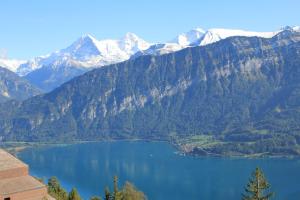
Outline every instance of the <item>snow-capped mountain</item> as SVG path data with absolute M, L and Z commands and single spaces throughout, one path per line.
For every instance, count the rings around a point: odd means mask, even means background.
M 300 32 L 300 26 L 296 26 L 292 27 L 292 30 L 295 31 Z
M 69 47 L 58 52 L 58 56 L 71 59 L 78 62 L 79 66 L 86 67 L 93 67 L 97 65 L 100 66 L 122 61 L 129 59 L 129 57 L 138 51 L 143 50 L 149 48 L 150 44 L 141 39 L 132 33 L 128 33 L 120 40 L 103 40 L 99 41 L 90 35 L 86 35 L 82 37 L 75 42 Z
M 201 38 L 202 38 L 205 33 L 206 32 L 202 29 L 200 28 L 196 28 L 184 33 L 180 34 L 173 39 L 170 43 L 175 43 L 182 46 L 188 46 Z
M 207 30 L 203 36 L 196 42 L 195 43 L 191 43 L 191 46 L 204 46 L 221 40 L 230 37 L 237 36 L 254 37 L 271 38 L 281 32 L 286 30 L 295 31 L 300 31 L 300 27 L 299 26 L 289 27 L 291 26 L 286 26 L 277 31 L 269 32 L 257 32 L 241 30 L 229 29 L 211 29 Z
M 24 76 L 33 71 L 42 67 L 51 65 L 52 68 L 56 68 L 60 66 L 73 66 L 79 68 L 89 68 L 98 67 L 127 60 L 132 55 L 138 51 L 144 50 L 149 48 L 150 44 L 136 36 L 135 34 L 131 33 L 127 33 L 122 39 L 118 40 L 103 40 L 99 41 L 90 35 L 85 35 L 80 38 L 68 47 L 59 51 L 57 51 L 49 55 L 35 58 L 21 65 L 17 71 L 18 75 Z
M 18 69 L 20 65 L 26 62 L 26 60 L 20 60 L 10 59 L 0 58 L 0 66 L 5 68 L 11 71 L 16 72 L 17 72 Z
M 42 67 L 51 65 L 54 68 L 65 65 L 81 68 L 91 68 L 98 67 L 127 60 L 133 55 L 133 57 L 144 55 L 156 55 L 169 53 L 180 50 L 189 46 L 202 46 L 213 43 L 228 37 L 237 36 L 255 36 L 267 38 L 272 37 L 282 31 L 288 29 L 295 31 L 300 31 L 300 26 L 291 27 L 287 26 L 277 31 L 271 32 L 257 32 L 229 29 L 210 29 L 206 31 L 200 28 L 196 28 L 184 33 L 180 34 L 168 43 L 159 43 L 151 44 L 141 39 L 132 33 L 127 33 L 122 39 L 118 40 L 106 39 L 108 40 L 98 40 L 90 35 L 84 35 L 68 47 L 45 56 L 40 56 L 28 61 L 16 60 L 0 59 L 0 65 L 16 73 L 21 76 L 24 76 Z
M 149 49 L 137 52 L 132 58 L 134 58 L 143 55 L 160 55 L 180 50 L 188 47 L 197 46 L 204 46 L 221 40 L 230 37 L 236 36 L 255 37 L 270 38 L 281 32 L 285 30 L 300 31 L 300 26 L 291 27 L 287 26 L 277 31 L 271 32 L 257 32 L 241 30 L 229 29 L 210 29 L 206 31 L 200 28 L 196 28 L 186 33 L 180 34 L 168 43 L 163 43 L 155 44 L 149 47 Z
M 179 44 L 175 43 L 157 43 L 159 44 L 154 44 L 149 47 L 148 49 L 141 51 L 139 51 L 130 58 L 135 58 L 144 55 L 160 55 L 170 53 L 181 50 L 182 49 L 188 46 L 183 46 Z
M 202 46 L 210 44 L 232 36 L 243 36 L 250 37 L 254 36 L 266 38 L 270 38 L 284 30 L 300 31 L 299 25 L 294 27 L 285 27 L 277 31 L 271 32 L 257 32 L 229 29 L 210 29 L 205 31 L 199 27 L 185 33 L 180 34 L 168 43 L 149 43 L 132 33 L 128 33 L 122 38 L 118 40 L 106 39 L 108 40 L 98 40 L 90 35 L 85 35 L 81 37 L 72 44 L 66 48 L 44 56 L 40 56 L 28 61 L 24 61 L 0 59 L 0 66 L 7 68 L 21 76 L 23 76 L 38 87 L 47 91 L 51 90 L 74 77 L 94 68 L 120 62 L 143 55 L 161 55 L 181 50 L 181 49 L 193 46 Z
M 127 33 L 121 40 L 98 40 L 90 35 L 85 35 L 81 37 L 68 47 L 59 51 L 57 51 L 49 55 L 41 57 L 38 57 L 23 64 L 19 68 L 17 72 L 19 75 L 24 76 L 31 82 L 45 91 L 49 91 L 72 78 L 81 74 L 91 69 L 127 60 L 135 53 L 149 48 L 150 44 L 140 38 L 132 33 Z
M 203 29 L 199 28 L 195 28 L 185 33 L 180 34 L 174 38 L 174 39 L 169 42 L 165 43 L 160 43 L 154 44 L 147 49 L 142 51 L 137 52 L 132 58 L 134 58 L 143 55 L 160 55 L 169 53 L 181 50 L 182 49 L 187 47 L 196 42 L 201 38 L 202 38 L 205 32 Z
M 194 45 L 204 46 L 221 40 L 230 37 L 236 36 L 240 36 L 253 37 L 254 36 L 266 38 L 270 38 L 279 33 L 281 31 L 269 32 L 256 32 L 240 30 L 228 29 L 209 29 L 209 30 L 205 32 L 205 34 L 195 43 L 191 45 L 195 46 Z

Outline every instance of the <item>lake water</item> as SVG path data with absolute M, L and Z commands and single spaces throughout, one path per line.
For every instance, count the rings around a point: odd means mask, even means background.
M 72 145 L 35 148 L 28 149 L 18 154 L 19 158 L 28 164 L 32 175 L 47 178 L 54 176 L 58 177 L 63 186 L 68 190 L 75 186 L 85 200 L 94 195 L 99 195 L 103 196 L 103 188 L 108 185 L 112 188 L 113 175 L 118 175 L 121 185 L 127 180 L 133 183 L 148 196 L 149 200 L 225 200 L 231 200 L 241 199 L 241 195 L 252 171 L 258 166 L 262 168 L 267 178 L 272 185 L 272 189 L 277 194 L 275 199 L 288 200 L 300 200 L 300 160 L 296 159 L 243 159 L 215 158 L 184 156 L 176 154 L 176 150 L 171 145 L 161 142 L 152 142 L 138 141 L 134 142 L 125 141 L 107 142 L 76 144 Z

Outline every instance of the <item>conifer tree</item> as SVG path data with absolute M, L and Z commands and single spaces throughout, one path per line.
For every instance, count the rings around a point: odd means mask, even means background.
M 107 186 L 105 189 L 105 196 L 104 200 L 147 200 L 147 198 L 144 193 L 138 190 L 132 183 L 128 182 L 126 182 L 124 186 L 119 190 L 118 185 L 118 177 L 116 176 L 114 176 L 114 186 L 112 194 Z M 93 200 L 95 199 L 90 199 Z
M 68 194 L 61 186 L 57 178 L 55 177 L 51 177 L 48 181 L 48 193 L 52 196 L 57 200 L 67 200 L 68 198 Z
M 114 193 L 115 195 L 118 191 L 118 177 L 116 176 L 114 176 Z
M 270 185 L 264 176 L 264 175 L 260 168 L 256 168 L 256 169 L 253 173 L 245 189 L 245 194 L 242 195 L 242 199 L 245 200 L 268 200 L 272 198 L 273 194 L 273 193 L 269 191 L 270 187 Z
M 81 200 L 81 199 L 80 195 L 79 195 L 77 190 L 75 189 L 77 188 L 73 188 L 69 194 L 68 196 L 68 200 Z
M 118 186 L 118 177 L 116 176 L 114 176 L 114 200 L 121 200 L 122 199 L 122 195 L 120 191 L 119 193 Z
M 147 198 L 143 192 L 139 191 L 138 190 L 134 185 L 129 182 L 126 182 L 122 190 L 122 200 L 146 200 Z
M 108 187 L 106 187 L 105 190 L 105 200 L 111 200 L 111 195 Z

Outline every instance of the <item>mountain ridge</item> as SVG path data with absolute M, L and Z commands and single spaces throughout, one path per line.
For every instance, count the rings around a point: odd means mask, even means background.
M 297 89 L 300 82 L 298 75 L 300 48 L 300 32 L 284 31 L 269 39 L 254 37 L 231 37 L 209 45 L 198 47 L 190 47 L 174 53 L 155 56 L 147 55 L 119 63 L 93 70 L 73 79 L 51 92 L 16 104 L 9 112 L 7 105 L 2 108 L 0 126 L 3 140 L 22 140 L 33 141 L 48 140 L 52 138 L 59 140 L 96 140 L 106 138 L 120 138 L 165 139 L 183 145 L 183 139 L 189 140 L 184 145 L 189 145 L 190 151 L 198 154 L 201 149 L 214 153 L 226 153 L 230 152 L 243 153 L 284 152 L 290 154 L 299 154 L 299 138 L 298 126 L 300 119 L 297 114 L 298 104 L 296 100 L 299 94 Z M 206 136 L 215 138 L 221 144 L 205 146 L 190 142 L 196 137 Z M 282 101 L 279 93 L 289 91 L 288 98 Z M 286 116 L 286 120 L 280 121 L 281 115 Z M 19 124 L 15 128 L 12 124 Z
M 23 65 L 26 61 L 24 60 L 2 59 L 3 62 L 0 61 L 4 67 L 12 71 L 17 73 L 18 75 L 23 76 L 34 70 L 40 68 L 38 63 L 42 60 L 47 59 L 52 54 L 56 54 L 60 52 L 60 51 L 65 52 L 81 40 L 90 38 L 94 42 L 95 46 L 98 46 L 97 43 L 106 43 L 120 41 L 118 42 L 127 41 L 141 40 L 140 43 L 145 47 L 141 47 L 135 50 L 133 54 L 140 50 L 146 50 L 153 45 L 160 45 L 164 44 L 169 45 L 174 45 L 181 46 L 181 49 L 189 46 L 202 45 L 206 45 L 231 36 L 256 36 L 269 38 L 280 32 L 284 30 L 289 30 L 300 31 L 300 26 L 289 27 L 291 26 L 286 26 L 277 31 L 271 32 L 257 32 L 249 31 L 234 29 L 227 29 L 215 28 L 206 30 L 199 28 L 195 28 L 187 32 L 180 34 L 173 39 L 168 42 L 164 43 L 160 42 L 156 43 L 148 43 L 144 41 L 137 36 L 133 33 L 128 32 L 124 37 L 119 40 L 107 39 L 102 40 L 98 40 L 90 34 L 85 34 L 83 35 L 69 46 L 66 48 L 59 51 L 56 51 L 50 54 L 42 56 L 39 56 L 31 60 L 27 61 L 27 64 Z M 86 66 L 82 63 L 81 66 L 85 67 L 98 65 L 95 63 L 91 64 L 91 63 Z M 208 35 L 216 35 L 214 40 L 213 38 L 209 39 Z M 31 65 L 30 69 L 26 69 L 26 65 Z M 179 48 L 175 48 L 174 52 L 180 49 Z M 86 53 L 87 55 L 81 57 L 88 56 L 88 51 Z M 49 62 L 46 62 L 46 65 L 49 65 Z M 106 65 L 111 63 L 103 63 Z M 100 53 L 101 51 L 98 49 Z M 208 37 L 208 39 L 205 38 Z M 118 60 L 115 61 L 118 62 Z
M 94 68 L 98 68 L 107 65 L 120 62 L 138 57 L 144 55 L 161 55 L 178 51 L 185 48 L 193 46 L 205 46 L 233 36 L 244 36 L 249 37 L 254 36 L 266 38 L 269 38 L 285 30 L 294 31 L 299 31 L 300 27 L 285 27 L 277 31 L 271 32 L 255 32 L 230 29 L 209 29 L 205 31 L 199 28 L 195 28 L 188 32 L 179 35 L 169 43 L 156 43 L 152 44 L 145 41 L 132 33 L 128 33 L 122 38 L 118 40 L 113 40 L 109 39 L 103 40 L 99 40 L 88 34 L 82 36 L 66 48 L 55 52 L 46 56 L 41 56 L 22 64 L 18 68 L 14 67 L 16 73 L 22 76 L 34 85 L 46 92 L 50 91 L 71 79 L 84 73 Z M 10 62 L 15 64 L 17 62 Z
M 36 95 L 41 94 L 41 91 L 37 88 L 32 85 L 26 80 L 25 79 L 18 76 L 13 72 L 7 69 L 0 66 L 0 103 L 11 100 L 17 100 L 21 101 L 29 98 Z

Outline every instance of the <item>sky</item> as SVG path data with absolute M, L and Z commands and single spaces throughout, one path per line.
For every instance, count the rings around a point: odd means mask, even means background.
M 128 32 L 132 32 L 149 42 L 163 42 L 171 40 L 180 33 L 188 31 L 193 28 L 199 27 L 204 29 L 215 28 L 225 28 L 240 29 L 256 31 L 273 31 L 287 25 L 293 26 L 300 25 L 300 0 L 188 0 L 0 0 L 0 57 L 5 57 L 17 59 L 29 59 L 37 56 L 44 55 L 68 46 L 83 34 L 90 34 L 99 39 L 117 39 L 122 37 Z

